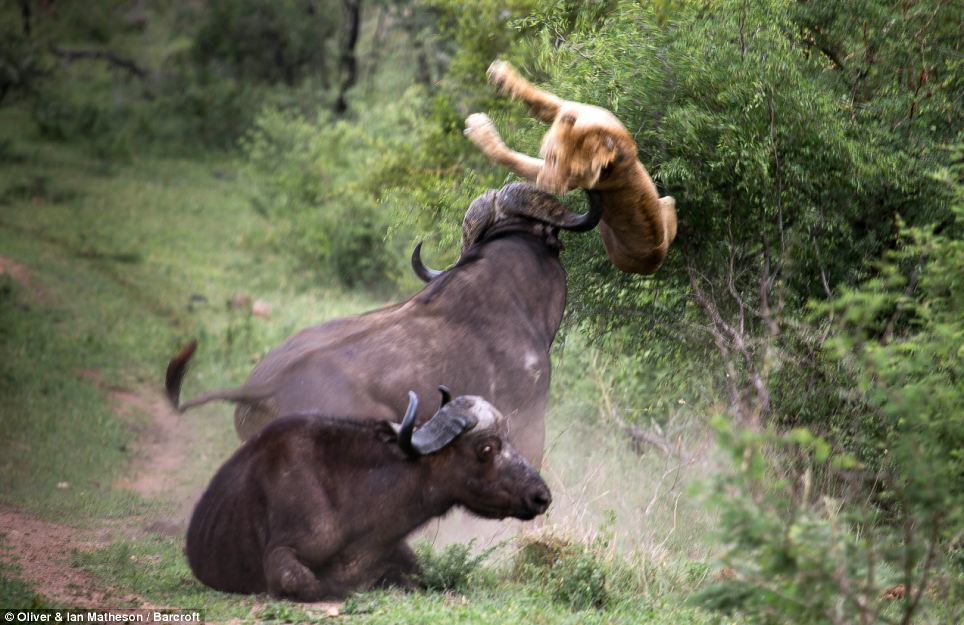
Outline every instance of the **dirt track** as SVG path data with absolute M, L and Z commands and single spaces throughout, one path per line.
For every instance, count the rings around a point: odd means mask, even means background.
M 112 523 L 90 530 L 44 521 L 29 513 L 10 506 L 0 506 L 0 531 L 8 548 L 0 552 L 0 558 L 19 567 L 21 577 L 33 585 L 35 591 L 54 605 L 70 607 L 101 607 L 110 603 L 138 604 L 142 602 L 136 597 L 107 588 L 92 575 L 71 566 L 73 552 L 98 550 L 107 547 L 116 535 L 130 532 L 130 526 L 168 533 L 181 532 L 188 510 L 179 511 L 175 518 L 146 519 L 138 517 L 127 524 Z M 178 483 L 178 470 L 183 466 L 191 437 L 189 422 L 181 422 L 159 392 L 143 389 L 136 391 L 115 387 L 106 388 L 98 371 L 83 371 L 79 375 L 104 391 L 114 412 L 124 417 L 136 412 L 150 416 L 150 423 L 139 433 L 127 478 L 115 482 L 115 487 L 133 490 L 148 498 L 156 497 L 175 488 Z
M 0 558 L 19 567 L 21 577 L 32 584 L 36 592 L 53 604 L 74 607 L 94 607 L 104 605 L 106 600 L 127 596 L 113 594 L 89 574 L 71 567 L 70 562 L 71 554 L 76 551 L 87 551 L 105 547 L 108 543 L 102 532 L 82 530 L 40 520 L 33 516 L 8 506 L 0 506 L 0 531 L 10 549 L 0 552 Z

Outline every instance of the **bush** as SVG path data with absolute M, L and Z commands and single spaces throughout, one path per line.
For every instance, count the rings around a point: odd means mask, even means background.
M 56 140 L 82 143 L 98 157 L 129 157 L 133 152 L 134 125 L 129 121 L 134 113 L 135 102 L 125 96 L 112 101 L 101 97 L 109 87 L 92 80 L 84 89 L 71 82 L 54 81 L 41 87 L 33 101 L 32 116 L 43 136 Z
M 455 544 L 449 545 L 439 551 L 434 550 L 428 542 L 420 542 L 414 546 L 421 571 L 416 580 L 424 589 L 442 592 L 465 592 L 471 587 L 470 582 L 492 550 L 485 551 L 477 555 L 472 555 L 473 540 L 467 544 Z
M 419 95 L 413 92 L 398 102 L 367 109 L 357 121 L 334 120 L 324 111 L 312 120 L 299 113 L 277 107 L 267 108 L 258 117 L 254 128 L 241 142 L 247 161 L 246 170 L 255 184 L 252 201 L 256 209 L 273 218 L 278 227 L 275 237 L 292 251 L 306 267 L 351 287 L 383 288 L 393 286 L 403 274 L 403 259 L 408 257 L 401 245 L 411 243 L 410 237 L 403 238 L 393 225 L 395 218 L 385 196 L 399 174 L 396 163 L 405 158 L 406 146 L 410 141 L 411 114 L 421 105 Z
M 338 31 L 341 13 L 335 1 L 275 0 L 210 0 L 204 4 L 199 15 L 190 15 L 200 23 L 193 43 L 192 56 L 200 66 L 227 73 L 237 80 L 294 86 L 307 77 L 318 77 L 327 85 L 334 71 L 336 51 L 331 40 Z
M 524 580 L 536 580 L 539 585 L 543 586 L 553 599 L 575 610 L 605 607 L 612 599 L 608 584 L 612 566 L 603 556 L 601 544 L 597 543 L 589 546 L 549 537 L 524 542 L 516 554 L 513 566 L 516 578 Z
M 821 314 L 832 315 L 833 331 L 823 353 L 850 381 L 850 400 L 874 428 L 865 430 L 866 446 L 876 450 L 862 465 L 846 454 L 833 454 L 831 445 L 802 427 L 781 435 L 734 430 L 724 419 L 717 420 L 722 448 L 731 452 L 735 471 L 718 482 L 721 528 L 729 547 L 728 562 L 740 572 L 740 581 L 712 590 L 707 603 L 718 608 L 739 608 L 759 623 L 874 623 L 883 615 L 909 624 L 926 618 L 959 619 L 964 575 L 960 566 L 961 530 L 964 525 L 964 397 L 959 382 L 964 376 L 964 300 L 959 283 L 964 272 L 964 187 L 961 183 L 962 161 L 960 147 L 935 178 L 947 186 L 956 200 L 936 227 L 901 227 L 898 247 L 887 253 L 875 276 L 815 308 Z M 948 603 L 930 602 L 934 597 L 946 598 Z
M 103 68 L 89 68 L 82 82 L 62 76 L 62 80 L 48 82 L 38 89 L 32 105 L 32 116 L 42 135 L 56 140 L 83 144 L 99 157 L 125 158 L 147 150 L 166 152 L 196 152 L 198 148 L 229 149 L 236 146 L 237 140 L 252 123 L 258 111 L 272 96 L 268 89 L 245 84 L 226 77 L 200 72 L 176 58 L 166 63 L 157 73 L 141 82 L 132 82 L 118 90 L 111 75 Z

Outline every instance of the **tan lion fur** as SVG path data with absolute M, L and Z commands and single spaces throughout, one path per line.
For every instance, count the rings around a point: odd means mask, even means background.
M 593 189 L 601 193 L 603 212 L 600 231 L 609 259 L 622 271 L 651 275 L 660 267 L 676 234 L 675 200 L 668 196 L 660 198 L 649 174 L 638 160 L 636 143 L 621 122 L 608 110 L 596 106 L 563 100 L 532 85 L 507 62 L 495 61 L 487 70 L 489 81 L 503 92 L 525 103 L 534 117 L 551 125 L 541 144 L 540 159 L 510 150 L 502 140 L 489 117 L 482 113 L 471 114 L 466 120 L 465 134 L 490 160 L 533 182 L 545 191 L 563 193 L 574 188 Z

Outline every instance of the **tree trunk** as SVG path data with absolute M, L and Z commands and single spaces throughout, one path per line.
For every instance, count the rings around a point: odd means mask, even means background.
M 19 0 L 22 22 L 22 28 L 24 37 L 29 39 L 31 37 L 32 29 L 32 12 L 30 4 L 30 0 Z
M 339 115 L 344 114 L 347 110 L 346 94 L 349 89 L 354 86 L 357 80 L 357 62 L 355 51 L 360 29 L 361 0 L 342 0 L 345 17 L 343 43 L 339 61 L 341 80 L 339 91 L 334 107 L 335 114 Z

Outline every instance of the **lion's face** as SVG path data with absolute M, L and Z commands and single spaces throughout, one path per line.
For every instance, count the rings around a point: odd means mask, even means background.
M 603 169 L 615 160 L 617 155 L 615 130 L 625 134 L 625 130 L 620 124 L 614 129 L 608 119 L 600 120 L 595 110 L 580 110 L 580 108 L 562 109 L 543 139 L 540 154 L 545 161 L 536 182 L 541 189 L 554 193 L 561 193 L 576 188 L 591 189 L 597 184 Z

